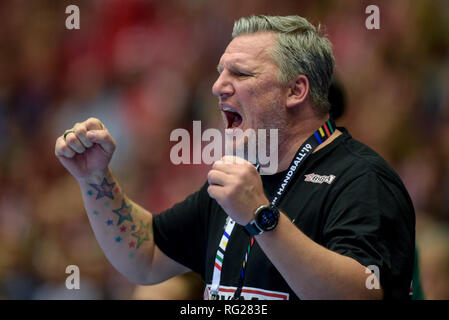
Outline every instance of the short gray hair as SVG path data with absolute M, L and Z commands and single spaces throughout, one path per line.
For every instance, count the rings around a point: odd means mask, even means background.
M 234 38 L 243 34 L 248 34 L 266 31 L 270 31 L 276 33 L 276 43 L 271 53 L 274 60 L 278 65 L 280 72 L 278 77 L 281 83 L 286 84 L 300 74 L 304 75 L 308 78 L 310 86 L 309 94 L 313 105 L 316 111 L 320 114 L 324 114 L 329 112 L 330 106 L 328 99 L 328 94 L 333 75 L 334 61 L 331 44 L 327 37 L 321 34 L 320 26 L 316 28 L 304 18 L 297 16 L 267 16 L 263 15 L 255 16 L 241 18 L 235 21 L 232 36 Z

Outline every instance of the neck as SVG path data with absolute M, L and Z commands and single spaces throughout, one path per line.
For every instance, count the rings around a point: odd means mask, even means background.
M 298 125 L 282 137 L 280 137 L 279 146 L 278 153 L 279 151 L 279 159 L 277 172 L 281 172 L 287 170 L 292 160 L 300 146 L 329 118 L 326 116 L 322 118 L 313 118 L 305 120 L 300 122 L 300 125 Z M 331 136 L 324 142 L 317 147 L 313 152 L 315 152 L 321 149 L 332 142 L 337 137 L 343 133 L 339 130 L 335 130 Z

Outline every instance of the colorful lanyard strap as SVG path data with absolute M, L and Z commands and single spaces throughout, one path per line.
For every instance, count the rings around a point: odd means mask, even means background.
M 281 199 L 286 193 L 287 188 L 301 165 L 303 164 L 305 160 L 316 148 L 330 137 L 336 128 L 335 123 L 332 118 L 330 118 L 301 145 L 292 161 L 286 174 L 272 200 L 271 203 L 274 206 L 279 203 Z M 221 277 L 222 265 L 228 242 L 235 225 L 235 221 L 228 217 L 225 224 L 223 236 L 220 241 L 214 263 L 214 270 L 213 272 L 212 283 L 209 294 L 210 299 L 215 300 L 219 298 L 219 289 Z M 245 277 L 245 272 L 247 267 L 249 254 L 255 242 L 252 236 L 244 257 L 240 274 L 239 285 L 235 291 L 233 299 L 239 299 L 242 291 Z

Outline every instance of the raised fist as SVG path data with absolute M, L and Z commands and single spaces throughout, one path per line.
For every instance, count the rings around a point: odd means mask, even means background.
M 81 180 L 96 176 L 100 177 L 104 176 L 106 172 L 116 146 L 116 144 L 105 126 L 97 118 L 90 118 L 82 123 L 77 123 L 70 129 L 66 130 L 64 134 L 57 138 L 55 146 L 55 154 L 63 165 L 77 180 Z

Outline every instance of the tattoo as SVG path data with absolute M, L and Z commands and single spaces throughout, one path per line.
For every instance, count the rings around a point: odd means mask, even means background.
M 94 215 L 98 215 L 100 213 L 96 210 L 94 210 L 93 213 Z
M 122 232 L 126 232 L 126 227 L 127 226 L 123 225 L 120 227 L 120 231 Z
M 115 238 L 116 243 L 117 242 L 121 242 L 122 238 L 119 236 Z
M 131 222 L 133 222 L 133 220 L 131 214 L 132 209 L 132 205 L 126 205 L 126 203 L 124 199 L 123 198 L 121 207 L 112 211 L 119 216 L 119 219 L 117 223 L 117 226 L 121 225 L 125 220 L 127 220 Z
M 136 242 L 132 241 L 128 243 L 129 248 L 134 248 L 135 247 L 135 243 Z
M 140 247 L 143 242 L 149 240 L 150 226 L 150 222 L 148 222 L 145 226 L 143 222 L 144 221 L 140 221 L 140 225 L 139 229 L 135 232 L 131 234 L 133 236 L 137 238 L 137 249 Z
M 134 253 L 132 252 L 128 255 L 130 259 L 133 259 L 134 257 Z
M 101 185 L 95 184 L 88 184 L 92 187 L 98 191 L 98 193 L 96 197 L 96 200 L 103 197 L 107 197 L 111 199 L 115 199 L 114 198 L 112 191 L 115 185 L 115 183 L 110 183 L 110 185 L 104 177 Z

